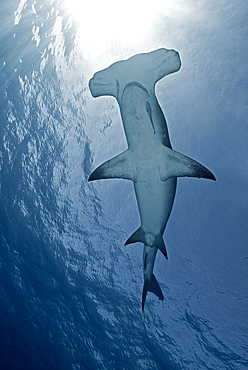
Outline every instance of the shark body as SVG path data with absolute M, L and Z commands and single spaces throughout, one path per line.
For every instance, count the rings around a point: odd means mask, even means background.
M 89 84 L 90 90 L 93 97 L 108 95 L 115 97 L 118 103 L 128 145 L 127 150 L 99 166 L 89 177 L 89 181 L 101 179 L 118 178 L 128 179 L 133 181 L 141 221 L 141 225 L 130 237 L 124 245 L 139 242 L 144 243 L 143 262 L 144 283 L 142 297 L 142 310 L 143 310 L 148 290 L 163 300 L 164 296 L 153 273 L 154 264 L 158 248 L 167 259 L 168 257 L 163 238 L 165 228 L 171 213 L 176 191 L 177 177 L 188 176 L 215 180 L 214 176 L 208 169 L 192 159 L 173 150 L 170 141 L 166 121 L 155 94 L 155 84 L 163 77 L 179 70 L 181 66 L 179 54 L 175 51 L 162 48 L 149 53 L 138 54 L 126 60 L 120 61 L 101 71 L 95 73 Z

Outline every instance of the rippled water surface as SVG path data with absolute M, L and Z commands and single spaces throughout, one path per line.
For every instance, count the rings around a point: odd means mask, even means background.
M 0 363 L 2 369 L 184 369 L 244 369 L 248 368 L 247 351 L 247 284 L 248 240 L 247 223 L 247 148 L 248 144 L 247 117 L 247 62 L 246 30 L 247 8 L 245 2 L 211 1 L 177 1 L 170 16 L 159 14 L 146 39 L 124 47 L 119 43 L 113 43 L 99 55 L 90 56 L 78 34 L 78 26 L 62 1 L 9 0 L 1 2 L 0 89 L 1 93 L 0 128 L 1 201 L 0 206 Z M 156 92 L 166 115 L 174 148 L 198 160 L 209 167 L 217 177 L 216 184 L 193 179 L 180 179 L 174 208 L 165 235 L 169 258 L 168 263 L 159 255 L 156 267 L 156 274 L 165 296 L 163 303 L 149 293 L 145 310 L 141 314 L 142 268 L 142 245 L 124 247 L 123 243 L 140 224 L 132 184 L 123 180 L 88 183 L 87 178 L 96 166 L 125 149 L 126 143 L 117 107 L 113 98 L 92 99 L 88 89 L 88 81 L 94 72 L 122 58 L 159 47 L 172 47 L 180 52 L 183 63 L 182 71 L 160 82 Z

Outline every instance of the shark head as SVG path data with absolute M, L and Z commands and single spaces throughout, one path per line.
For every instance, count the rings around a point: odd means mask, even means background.
M 154 78 L 156 82 L 168 75 L 176 72 L 180 70 L 181 66 L 181 62 L 180 57 L 178 52 L 172 49 L 169 50 L 164 48 L 162 48 L 148 54 L 154 54 L 153 57 L 156 60 L 151 60 L 151 65 L 156 62 L 156 68 L 154 68 Z
M 117 98 L 119 93 L 122 92 L 125 87 L 128 83 L 135 82 L 139 83 L 144 86 L 148 90 L 153 89 L 156 83 L 165 76 L 178 71 L 181 66 L 181 62 L 179 53 L 172 49 L 170 50 L 163 48 L 151 52 L 139 54 L 132 57 L 126 60 L 119 61 L 114 63 L 107 68 L 95 73 L 93 77 L 89 82 L 89 87 L 93 97 L 97 97 L 107 95 Z
M 113 74 L 109 73 L 108 74 L 110 66 L 109 68 L 100 71 L 94 74 L 92 78 L 91 78 L 89 82 L 89 86 L 92 96 L 95 97 L 103 96 L 107 95 L 116 97 L 117 95 L 117 88 L 116 84 L 117 84 L 116 80 L 114 78 Z

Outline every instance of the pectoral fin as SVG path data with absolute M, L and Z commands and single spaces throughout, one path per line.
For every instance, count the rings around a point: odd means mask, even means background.
M 133 168 L 132 161 L 130 157 L 130 153 L 127 149 L 126 151 L 107 161 L 94 170 L 90 176 L 88 180 L 88 181 L 92 181 L 102 179 L 117 178 L 128 179 L 133 181 L 136 182 L 136 174 Z
M 160 179 L 165 182 L 168 178 L 175 177 L 194 177 L 211 179 L 215 181 L 216 179 L 212 172 L 202 165 L 196 161 L 167 147 L 163 145 L 161 153 L 161 166 L 159 167 L 160 175 Z

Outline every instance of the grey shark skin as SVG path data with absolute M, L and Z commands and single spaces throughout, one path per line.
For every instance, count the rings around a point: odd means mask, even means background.
M 107 68 L 96 73 L 89 82 L 89 87 L 93 97 L 107 95 L 115 97 L 118 103 L 128 145 L 127 150 L 99 166 L 89 177 L 89 181 L 101 179 L 120 178 L 132 180 L 137 200 L 141 223 L 140 228 L 134 232 L 126 242 L 125 245 L 141 241 L 144 245 L 143 260 L 144 286 L 142 296 L 142 310 L 143 312 L 147 291 L 154 293 L 159 299 L 163 300 L 164 296 L 153 273 L 155 260 L 158 248 L 167 259 L 168 257 L 163 238 L 163 234 L 171 212 L 176 191 L 177 177 L 188 176 L 215 180 L 214 176 L 208 169 L 192 159 L 172 150 L 165 118 L 155 95 L 155 85 L 162 77 L 180 70 L 181 62 L 178 52 L 162 48 L 151 52 L 139 54 L 125 60 L 117 62 Z

